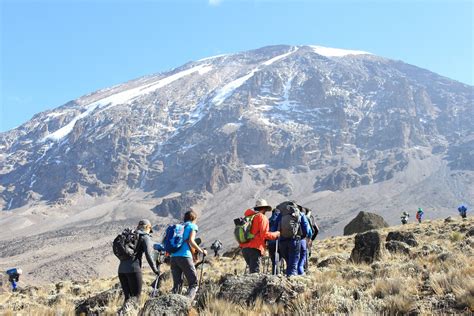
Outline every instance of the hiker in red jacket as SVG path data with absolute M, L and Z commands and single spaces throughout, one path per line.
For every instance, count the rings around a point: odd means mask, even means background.
M 257 200 L 254 208 L 245 210 L 244 216 L 250 216 L 257 214 L 252 221 L 252 226 L 250 231 L 255 237 L 248 242 L 240 244 L 240 248 L 242 248 L 243 256 L 249 268 L 250 273 L 260 273 L 260 264 L 261 258 L 264 254 L 266 245 L 266 240 L 276 240 L 280 236 L 280 232 L 269 232 L 269 221 L 265 214 L 267 212 L 271 211 L 272 207 L 263 199 Z

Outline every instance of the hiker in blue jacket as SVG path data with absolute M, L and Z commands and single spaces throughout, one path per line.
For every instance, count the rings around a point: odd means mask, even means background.
M 286 262 L 286 275 L 291 276 L 299 274 L 304 274 L 304 264 L 306 260 L 307 250 L 307 243 L 306 238 L 310 238 L 312 235 L 311 227 L 307 218 L 303 212 L 300 212 L 297 206 L 294 202 L 285 202 L 276 207 L 280 210 L 280 214 L 277 217 L 278 228 L 280 232 L 280 237 L 278 241 L 279 245 L 279 251 L 281 256 Z
M 458 207 L 458 211 L 460 215 L 463 219 L 467 217 L 467 208 L 463 205 L 462 205 Z
M 275 240 L 268 240 L 267 242 L 267 246 L 271 260 L 272 264 L 272 274 L 274 275 L 278 274 L 277 271 L 277 265 L 279 257 L 280 256 L 276 256 L 276 252 L 278 251 L 276 243 L 278 242 Z M 269 230 L 270 232 L 274 232 L 278 231 L 278 224 L 277 220 L 279 213 L 280 213 L 278 209 L 274 209 L 271 216 L 269 220 Z

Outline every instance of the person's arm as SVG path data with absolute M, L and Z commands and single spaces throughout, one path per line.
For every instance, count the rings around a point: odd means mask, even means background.
M 142 238 L 142 239 L 144 243 L 144 250 L 146 259 L 153 272 L 156 274 L 159 274 L 159 270 L 157 267 L 152 255 L 153 251 L 153 244 L 150 237 L 148 235 L 144 235 Z
M 301 226 L 306 237 L 308 239 L 312 237 L 312 232 L 311 225 L 310 225 L 308 220 L 305 214 L 301 214 Z
M 192 248 L 197 250 L 199 252 L 205 255 L 207 255 L 207 251 L 199 247 L 195 241 L 196 231 L 193 229 L 190 234 L 189 240 L 189 244 Z

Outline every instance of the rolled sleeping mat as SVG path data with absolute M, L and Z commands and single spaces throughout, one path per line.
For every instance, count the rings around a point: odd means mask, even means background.
M 16 274 L 20 275 L 22 274 L 22 270 L 19 268 L 11 268 L 13 269 L 8 269 L 6 272 L 6 274 L 10 275 L 14 275 Z

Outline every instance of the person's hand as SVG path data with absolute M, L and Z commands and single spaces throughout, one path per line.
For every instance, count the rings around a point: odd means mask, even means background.
M 280 236 L 280 231 L 277 231 L 275 232 L 278 239 Z
M 205 249 L 203 249 L 202 254 L 205 256 L 207 256 L 207 250 Z

